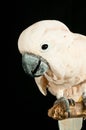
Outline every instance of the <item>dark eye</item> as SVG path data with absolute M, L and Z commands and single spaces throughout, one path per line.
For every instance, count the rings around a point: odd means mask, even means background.
M 48 48 L 48 44 L 44 44 L 41 46 L 42 50 L 46 50 Z

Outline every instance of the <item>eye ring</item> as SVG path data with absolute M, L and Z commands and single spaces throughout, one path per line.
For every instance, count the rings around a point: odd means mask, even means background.
M 42 50 L 46 50 L 48 47 L 48 43 L 47 45 L 46 43 L 42 45 L 41 48 Z

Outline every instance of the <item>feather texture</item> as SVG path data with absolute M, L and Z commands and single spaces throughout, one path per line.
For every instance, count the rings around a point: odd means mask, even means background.
M 40 21 L 32 25 L 23 31 L 20 36 L 18 42 L 18 47 L 21 54 L 27 53 L 28 55 L 31 54 L 35 54 L 37 59 L 40 55 L 40 63 L 43 58 L 47 61 L 49 68 L 47 72 L 43 73 L 40 77 L 36 77 L 35 80 L 38 87 L 41 92 L 45 95 L 47 94 L 46 89 L 47 89 L 58 99 L 62 97 L 69 98 L 71 98 L 78 102 L 82 96 L 83 92 L 86 97 L 86 36 L 80 34 L 72 33 L 65 24 L 59 21 L 53 20 L 43 20 L 45 21 Z M 60 130 L 80 130 L 82 125 L 82 118 L 77 118 L 75 119 L 68 119 L 61 121 L 59 121 L 59 126 Z M 47 48 L 42 48 L 43 45 L 47 45 Z M 41 68 L 39 63 L 39 67 L 37 67 L 36 71 Z M 32 62 L 30 66 L 34 65 L 36 63 Z M 38 71 L 41 72 L 43 71 Z

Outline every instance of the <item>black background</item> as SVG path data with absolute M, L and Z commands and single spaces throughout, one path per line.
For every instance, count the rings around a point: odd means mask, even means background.
M 10 124 L 12 124 L 11 128 L 14 128 L 16 125 L 16 128 L 21 129 L 21 128 L 25 130 L 29 129 L 33 130 L 34 128 L 38 130 L 46 129 L 47 130 L 58 130 L 58 126 L 57 121 L 52 119 L 47 116 L 47 112 L 48 110 L 52 105 L 55 100 L 55 97 L 53 96 L 48 92 L 48 94 L 46 97 L 41 94 L 38 89 L 37 86 L 32 78 L 25 74 L 25 73 L 22 68 L 21 60 L 21 56 L 18 50 L 18 49 L 17 45 L 19 36 L 22 31 L 29 26 L 34 23 L 41 20 L 51 19 L 55 19 L 60 21 L 66 24 L 72 32 L 80 33 L 84 35 L 86 35 L 86 6 L 85 1 L 81 0 L 81 2 L 80 2 L 76 0 L 61 0 L 53 1 L 55 0 L 49 1 L 41 1 L 33 0 L 29 1 L 23 0 L 25 1 L 16 1 L 14 6 L 14 2 L 9 10 L 10 14 L 10 25 L 11 29 L 10 38 L 8 45 L 9 49 L 8 58 L 8 86 L 9 106 L 9 115 L 10 121 L 9 119 Z M 86 123 L 84 120 L 83 126 L 83 130 L 86 130 Z

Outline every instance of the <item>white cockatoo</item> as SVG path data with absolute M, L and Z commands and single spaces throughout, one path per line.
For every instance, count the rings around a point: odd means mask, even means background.
M 47 94 L 47 90 L 56 97 L 57 101 L 57 104 L 59 100 L 60 101 L 64 102 L 66 107 L 66 110 L 70 116 L 69 104 L 68 99 L 72 99 L 73 101 L 77 102 L 82 98 L 84 105 L 86 105 L 86 36 L 79 34 L 71 32 L 65 24 L 59 21 L 55 20 L 43 20 L 35 23 L 23 31 L 19 37 L 18 42 L 18 48 L 20 52 L 22 55 L 22 62 L 25 72 L 32 76 L 35 80 L 38 87 L 42 94 L 45 95 Z M 82 126 L 82 124 L 83 118 L 74 118 L 70 119 L 67 119 L 59 121 L 58 120 L 59 124 L 60 130 L 80 130 Z

